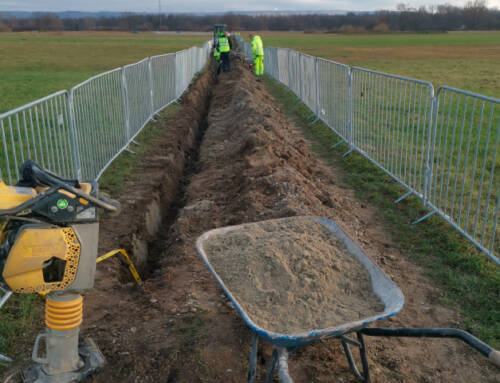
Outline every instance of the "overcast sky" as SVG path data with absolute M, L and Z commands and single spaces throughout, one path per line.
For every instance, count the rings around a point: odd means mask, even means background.
M 349 10 L 364 11 L 382 9 L 394 9 L 397 3 L 407 3 L 414 7 L 444 3 L 451 3 L 455 5 L 463 5 L 466 0 L 415 0 L 409 1 L 401 0 L 397 1 L 387 0 L 256 0 L 228 0 L 160 0 L 163 12 L 181 11 L 185 12 L 196 11 L 234 11 L 243 10 L 247 11 L 264 10 Z M 0 11 L 63 11 L 67 10 L 82 11 L 105 11 L 128 12 L 158 12 L 158 0 L 0 0 Z M 500 8 L 500 0 L 489 0 L 489 5 Z

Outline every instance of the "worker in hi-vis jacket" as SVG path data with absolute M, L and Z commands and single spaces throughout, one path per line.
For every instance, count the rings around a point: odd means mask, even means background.
M 224 32 L 220 32 L 217 41 L 217 46 L 214 48 L 217 49 L 220 53 L 220 57 L 222 64 L 222 68 L 223 72 L 230 71 L 230 55 L 231 45 L 230 41 L 228 37 Z
M 261 37 L 257 35 L 250 35 L 255 68 L 255 74 L 258 76 L 262 76 L 264 73 L 264 49 Z

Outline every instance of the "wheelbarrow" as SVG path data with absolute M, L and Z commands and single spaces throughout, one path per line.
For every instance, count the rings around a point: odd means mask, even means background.
M 342 345 L 349 365 L 355 376 L 365 383 L 370 382 L 370 373 L 364 336 L 377 337 L 401 337 L 454 338 L 462 340 L 488 358 L 494 364 L 500 368 L 500 352 L 495 350 L 466 331 L 453 328 L 376 328 L 368 326 L 379 320 L 391 317 L 399 313 L 404 306 L 404 296 L 396 284 L 380 269 L 372 262 L 360 247 L 334 222 L 325 218 L 313 217 L 306 217 L 319 223 L 329 230 L 331 235 L 342 241 L 345 245 L 349 254 L 360 262 L 370 274 L 373 291 L 379 298 L 385 307 L 383 311 L 373 316 L 346 323 L 336 324 L 324 329 L 315 329 L 308 332 L 293 334 L 286 334 L 269 331 L 254 323 L 228 288 L 210 262 L 203 244 L 210 238 L 222 235 L 231 231 L 245 231 L 251 226 L 259 223 L 252 223 L 221 228 L 208 231 L 199 237 L 196 244 L 196 250 L 214 277 L 245 322 L 252 331 L 252 344 L 250 356 L 250 368 L 248 376 L 248 383 L 254 383 L 256 379 L 257 365 L 257 351 L 259 337 L 273 345 L 273 350 L 266 377 L 266 382 L 271 383 L 277 370 L 281 383 L 293 383 L 288 370 L 288 357 L 301 346 L 329 338 L 338 338 Z M 359 351 L 362 370 L 358 369 L 350 347 L 356 347 Z M 266 221 L 279 223 L 282 219 Z

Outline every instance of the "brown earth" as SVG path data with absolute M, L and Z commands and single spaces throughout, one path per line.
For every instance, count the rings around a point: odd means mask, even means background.
M 389 326 L 419 326 L 462 327 L 458 313 L 439 305 L 439 291 L 433 287 L 420 268 L 406 260 L 394 247 L 382 221 L 369 206 L 356 200 L 353 192 L 336 186 L 341 174 L 326 166 L 314 156 L 299 129 L 285 117 L 266 90 L 241 63 L 236 62 L 232 72 L 221 76 L 219 83 L 213 87 L 206 122 L 203 118 L 211 75 L 203 75 L 184 98 L 179 120 L 165 128 L 165 135 L 157 139 L 157 147 L 143 165 L 141 183 L 128 184 L 122 200 L 124 208 L 121 217 L 102 221 L 101 251 L 124 247 L 142 262 L 142 271 L 150 276 L 142 289 L 136 288 L 129 276 L 121 274 L 118 260 L 100 264 L 95 289 L 86 294 L 86 306 L 83 334 L 95 338 L 108 360 L 108 366 L 93 379 L 97 382 L 246 382 L 251 333 L 224 296 L 195 251 L 195 239 L 205 231 L 222 226 L 299 215 L 318 215 L 335 220 L 401 288 L 406 298 L 406 306 L 399 315 L 379 324 Z M 481 356 L 455 340 L 436 340 L 366 338 L 373 382 L 500 382 L 500 370 L 490 368 Z M 290 371 L 296 382 L 354 382 L 338 340 L 330 339 L 305 347 L 290 359 Z M 259 381 L 263 381 L 264 363 L 270 356 L 270 345 L 261 345 L 259 351 Z M 198 155 L 196 135 L 200 127 L 206 128 Z M 176 206 L 184 206 L 177 215 Z

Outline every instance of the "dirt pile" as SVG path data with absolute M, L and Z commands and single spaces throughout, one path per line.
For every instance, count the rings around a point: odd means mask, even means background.
M 117 226 L 106 233 L 106 249 L 121 247 L 135 236 L 159 244 L 154 249 L 162 263 L 140 292 L 132 285 L 123 286 L 104 264 L 94 292 L 88 294 L 84 334 L 94 337 L 108 359 L 108 367 L 94 379 L 98 382 L 246 382 L 251 333 L 222 293 L 195 251 L 195 239 L 204 232 L 217 227 L 299 215 L 323 216 L 338 222 L 402 289 L 406 299 L 406 306 L 398 316 L 382 322 L 381 326 L 421 327 L 425 326 L 460 327 L 460 315 L 439 305 L 439 291 L 432 287 L 421 271 L 402 257 L 393 246 L 380 218 L 367 206 L 356 201 L 352 193 L 337 186 L 337 179 L 343 176 L 326 167 L 314 156 L 299 129 L 286 119 L 261 83 L 238 61 L 231 72 L 222 74 L 218 85 L 213 88 L 206 123 L 207 128 L 198 154 L 193 161 L 184 142 L 190 137 L 185 128 L 191 117 L 188 110 L 181 112 L 185 119 L 167 128 L 165 137 L 157 142 L 160 148 L 144 166 L 144 174 L 166 181 L 143 190 L 142 183 L 150 183 L 146 177 L 141 184 L 128 185 L 131 209 L 125 209 L 119 218 L 108 222 Z M 367 339 L 373 382 L 447 382 L 500 381 L 498 371 L 490 369 L 482 358 L 458 342 L 441 340 Z M 297 352 L 290 362 L 290 370 L 295 382 L 357 381 L 350 372 L 339 341 L 332 339 L 308 346 Z M 163 240 L 146 235 L 143 202 L 150 199 L 152 189 L 165 198 L 173 198 L 174 204 L 183 207 L 171 227 L 160 226 Z M 155 157 L 168 157 L 175 153 L 172 163 L 177 175 L 169 185 L 165 177 L 172 167 L 157 165 Z M 263 364 L 271 354 L 269 344 L 259 347 L 259 380 L 263 379 Z M 177 194 L 179 184 L 186 185 L 184 195 Z M 203 109 L 194 112 L 194 121 Z
M 239 229 L 212 236 L 204 243 L 204 249 L 211 264 L 243 309 L 258 326 L 269 331 L 285 334 L 308 332 L 336 326 L 369 317 L 383 311 L 384 306 L 373 292 L 369 272 L 348 251 L 342 241 L 333 236 L 329 230 L 319 223 L 307 217 L 299 217 L 280 220 L 265 221 L 255 224 L 244 225 Z

